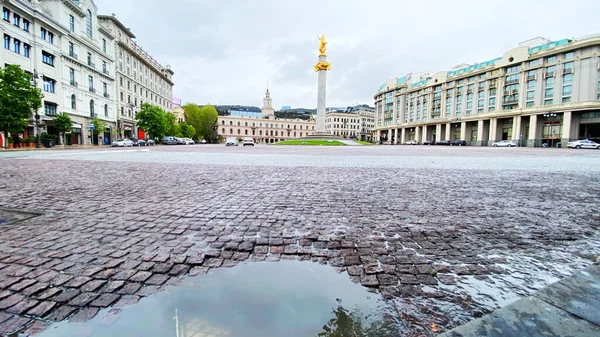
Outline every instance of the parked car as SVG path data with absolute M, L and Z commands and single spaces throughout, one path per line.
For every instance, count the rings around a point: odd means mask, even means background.
M 188 138 L 182 138 L 183 144 L 186 145 L 194 145 L 195 143 L 192 139 Z
M 452 146 L 466 146 L 467 144 L 465 140 L 456 140 L 452 142 L 449 144 Z
M 253 138 L 249 137 L 244 137 L 242 141 L 242 145 L 245 146 L 254 146 L 255 144 Z
M 178 144 L 176 137 L 168 136 L 166 136 L 161 139 L 161 143 L 165 145 L 174 145 Z
M 232 137 L 228 138 L 227 137 L 225 144 L 227 146 L 238 146 L 238 140 L 236 138 Z
M 503 140 L 495 142 L 491 145 L 494 147 L 516 147 L 517 145 L 516 143 L 511 140 Z
M 436 141 L 436 145 L 450 145 L 450 141 L 448 140 L 441 140 L 437 142 Z
M 201 144 L 205 144 L 208 142 L 204 139 L 203 139 L 198 142 Z
M 568 142 L 567 147 L 569 148 L 582 149 L 600 149 L 600 144 L 594 142 L 589 140 L 577 140 L 579 141 Z
M 174 137 L 176 141 L 176 144 L 181 145 L 185 145 L 184 139 L 179 137 Z
M 405 142 L 404 141 L 404 145 L 418 145 L 418 142 L 415 140 L 409 140 Z
M 148 139 L 147 141 L 146 139 L 146 145 L 149 146 L 154 146 L 155 144 L 155 143 L 152 139 Z
M 142 139 L 138 139 L 140 140 L 133 140 L 133 146 L 147 146 L 146 142 Z
M 436 145 L 436 142 L 433 140 L 427 140 L 423 142 L 422 145 Z
M 133 146 L 134 143 L 131 140 L 127 139 L 117 139 L 112 142 L 112 147 L 129 147 Z
M 195 144 L 205 144 L 207 143 L 206 140 L 203 139 L 199 140 L 201 139 L 196 139 L 194 140 Z

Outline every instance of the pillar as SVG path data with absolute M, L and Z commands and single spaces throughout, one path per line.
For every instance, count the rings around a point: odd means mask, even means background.
M 497 118 L 491 118 L 490 121 L 489 141 L 489 143 L 488 145 L 496 141 L 497 139 Z
M 441 140 L 442 134 L 442 124 L 436 124 L 436 130 L 435 141 L 438 142 Z
M 527 141 L 527 147 L 535 147 L 538 143 L 537 139 L 538 129 L 538 124 L 537 115 L 532 115 L 531 117 L 530 115 L 529 126 L 529 133 Z
M 484 123 L 486 123 L 482 120 L 480 120 L 478 121 L 477 130 L 477 145 L 479 146 L 483 146 L 484 144 Z
M 320 134 L 322 135 L 327 133 L 325 128 L 326 108 L 326 70 L 321 68 L 318 72 L 318 90 L 317 105 L 316 128 L 316 134 Z M 319 55 L 319 62 L 326 62 L 326 55 Z
M 419 142 L 420 136 L 420 131 L 421 127 L 417 126 L 416 128 L 415 126 L 415 136 L 414 140 L 418 142 Z
M 422 138 L 421 143 L 422 143 L 428 140 L 428 126 L 426 125 L 423 126 Z
M 398 144 L 398 129 L 396 128 L 394 128 L 394 140 L 393 144 L 396 145 Z
M 522 120 L 521 116 L 514 116 L 513 119 L 512 136 L 512 140 L 517 141 L 519 141 L 519 146 L 521 146 L 520 141 L 522 140 L 521 135 L 522 137 L 521 128 L 521 120 Z
M 381 130 L 377 130 L 376 133 L 376 140 L 374 140 L 378 143 L 380 142 L 381 138 Z
M 401 143 L 399 144 L 404 144 L 406 141 L 406 130 L 407 129 L 403 128 L 401 130 Z
M 451 131 L 451 123 L 447 123 L 446 125 L 445 132 L 445 139 L 443 140 L 449 140 L 452 138 L 450 137 Z
M 461 139 L 459 140 L 465 140 L 467 139 L 466 134 L 466 122 L 461 122 Z
M 569 112 L 564 112 L 563 116 L 562 137 L 561 141 L 564 148 L 567 144 L 570 140 L 572 136 L 573 131 L 572 128 L 572 112 L 568 111 Z

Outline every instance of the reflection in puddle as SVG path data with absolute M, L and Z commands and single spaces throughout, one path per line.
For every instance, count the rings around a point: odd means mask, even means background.
M 186 279 L 182 285 L 170 287 L 153 296 L 142 299 L 138 304 L 122 310 L 115 319 L 102 319 L 112 314 L 109 309 L 103 310 L 93 319 L 85 323 L 75 323 L 63 322 L 55 324 L 38 336 L 47 337 L 97 337 L 112 336 L 209 337 L 297 336 L 301 337 L 316 336 L 322 337 L 345 336 L 396 336 L 396 322 L 389 318 L 387 307 L 377 294 L 369 293 L 365 288 L 350 281 L 347 275 L 337 273 L 330 267 L 309 262 L 281 261 L 276 263 L 267 262 L 242 264 L 233 268 L 217 270 L 208 274 Z

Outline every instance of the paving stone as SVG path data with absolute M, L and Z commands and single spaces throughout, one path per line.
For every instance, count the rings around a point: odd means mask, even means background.
M 83 292 L 94 292 L 100 289 L 106 282 L 105 280 L 94 280 L 87 283 L 80 288 Z
M 173 268 L 173 264 L 171 263 L 157 263 L 152 270 L 153 273 L 158 273 L 163 274 L 167 273 Z
M 135 304 L 139 301 L 140 297 L 136 295 L 123 295 L 113 306 L 113 307 L 118 308 L 126 308 L 131 306 Z
M 18 277 L 6 277 L 2 279 L 0 279 L 0 289 L 6 289 L 13 285 L 14 284 L 18 283 L 24 278 Z
M 14 294 L 12 295 L 7 297 L 0 301 L 0 310 L 5 310 L 17 304 L 25 299 L 23 295 L 18 294 Z
M 69 288 L 63 291 L 57 296 L 54 299 L 54 301 L 62 303 L 66 303 L 68 302 L 80 294 L 81 292 L 79 289 Z
M 20 291 L 36 283 L 36 281 L 34 280 L 28 279 L 24 279 L 19 282 L 12 285 L 9 289 L 13 291 Z
M 78 288 L 90 281 L 93 280 L 89 277 L 85 276 L 79 276 L 72 279 L 63 286 L 69 287 Z
M 217 258 L 209 258 L 208 260 L 207 258 L 203 264 L 204 266 L 212 268 L 220 267 L 223 263 L 223 259 Z
M 41 302 L 36 306 L 32 309 L 27 312 L 28 316 L 29 315 L 40 317 L 43 317 L 53 309 L 56 305 L 56 303 L 51 301 L 44 301 L 42 302 Z
M 107 307 L 116 302 L 120 297 L 120 295 L 115 294 L 103 293 L 91 302 L 90 305 L 96 307 Z
M 73 276 L 65 274 L 60 274 L 50 280 L 50 284 L 51 284 L 54 286 L 61 286 L 65 284 L 70 281 L 73 277 Z
M 152 276 L 152 274 L 151 272 L 143 271 L 139 271 L 128 280 L 135 282 L 143 282 L 145 281 Z
M 125 283 L 125 281 L 109 281 L 106 285 L 102 290 L 103 292 L 112 293 L 121 288 Z
M 40 301 L 29 299 L 31 300 L 23 300 L 12 306 L 6 309 L 7 312 L 19 315 L 25 313 L 30 309 L 37 305 Z
M 69 318 L 70 323 L 71 322 L 78 323 L 82 323 L 87 321 L 95 317 L 99 310 L 100 309 L 92 307 L 88 307 L 86 308 L 80 309 L 79 311 Z
M 170 277 L 165 275 L 159 274 L 154 274 L 147 280 L 143 283 L 150 285 L 161 285 L 166 282 L 169 278 Z
M 70 315 L 76 311 L 77 309 L 78 308 L 66 305 L 62 305 L 54 310 L 48 315 L 47 319 L 51 321 L 61 321 L 65 319 Z
M 60 293 L 63 291 L 58 288 L 51 287 L 49 288 L 48 288 L 41 293 L 35 296 L 37 298 L 41 300 L 45 300 L 51 298 Z
M 172 266 L 174 267 L 169 271 L 169 275 L 176 276 L 185 274 L 190 268 L 188 265 L 180 264 L 179 265 Z
M 379 285 L 379 282 L 376 276 L 377 275 L 362 275 L 360 278 L 360 282 L 363 286 L 370 287 L 375 287 Z
M 197 266 L 195 267 L 194 267 L 190 270 L 188 275 L 190 276 L 194 276 L 199 275 L 206 274 L 210 268 L 209 267 L 205 267 Z
M 118 290 L 117 291 L 118 294 L 128 295 L 132 295 L 136 293 L 142 286 L 140 283 L 126 282 L 125 285 Z
M 8 334 L 16 331 L 30 323 L 32 320 L 28 318 L 24 317 L 14 316 L 13 317 L 4 322 L 0 324 L 0 335 L 2 335 L 11 336 Z
M 85 292 L 87 293 L 82 293 L 77 296 L 71 300 L 69 301 L 69 305 L 82 307 L 86 306 L 95 299 L 98 295 L 97 293 L 93 293 Z

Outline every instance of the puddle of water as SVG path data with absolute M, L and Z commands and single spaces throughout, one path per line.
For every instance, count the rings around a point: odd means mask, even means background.
M 202 336 L 221 337 L 259 337 L 272 336 L 276 337 L 341 336 L 397 336 L 397 322 L 390 318 L 391 310 L 378 294 L 369 293 L 366 288 L 351 282 L 346 274 L 338 274 L 330 266 L 298 261 L 281 261 L 276 263 L 270 262 L 248 263 L 186 279 L 180 286 L 172 286 L 153 296 L 145 298 L 135 305 L 121 310 L 120 315 L 116 309 L 104 309 L 93 319 L 84 323 L 61 322 L 52 326 L 38 336 L 45 337 L 90 337 L 123 336 L 198 337 Z

